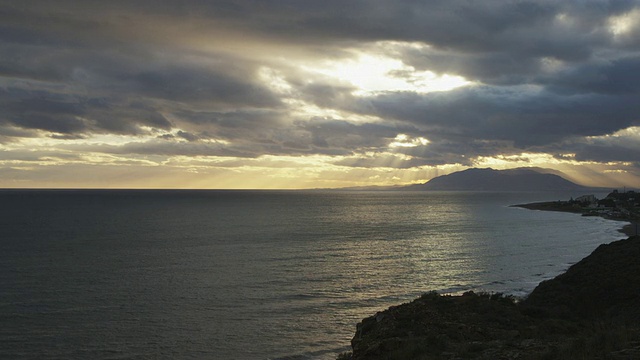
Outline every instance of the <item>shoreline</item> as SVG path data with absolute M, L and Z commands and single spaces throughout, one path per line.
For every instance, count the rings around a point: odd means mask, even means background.
M 458 358 L 488 359 L 501 358 L 533 358 L 561 359 L 572 358 L 595 359 L 606 358 L 617 359 L 640 358 L 640 293 L 640 238 L 638 234 L 638 219 L 595 212 L 567 202 L 557 201 L 510 205 L 531 210 L 566 212 L 599 217 L 610 220 L 626 222 L 618 231 L 628 237 L 598 246 L 587 256 L 553 279 L 542 281 L 523 299 L 497 294 L 467 292 L 461 295 L 444 295 L 432 292 L 410 302 L 388 308 L 362 320 L 356 327 L 356 332 L 351 342 L 352 352 L 340 354 L 338 360 L 388 359 L 395 360 L 416 358 L 425 359 Z
M 625 222 L 628 223 L 624 225 L 617 231 L 629 237 L 637 236 L 640 231 L 640 223 L 635 219 L 631 219 L 623 217 L 609 216 L 602 214 L 591 214 L 579 207 L 568 205 L 563 202 L 555 201 L 550 201 L 548 202 L 540 202 L 524 204 L 510 205 L 510 207 L 515 207 L 524 208 L 530 210 L 563 212 L 579 214 L 583 216 L 598 216 L 605 219 L 616 221 Z
M 352 352 L 340 354 L 337 360 L 476 359 L 603 359 L 640 359 L 640 284 L 640 237 L 635 236 L 600 245 L 590 254 L 553 279 L 542 281 L 523 301 L 501 294 L 467 292 L 461 295 L 446 295 L 430 292 L 410 302 L 390 307 L 362 320 L 357 326 L 355 334 L 351 342 Z

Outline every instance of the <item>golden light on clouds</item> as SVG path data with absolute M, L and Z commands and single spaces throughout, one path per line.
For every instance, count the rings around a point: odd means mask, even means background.
M 483 156 L 477 157 L 473 162 L 473 166 L 482 168 L 487 167 L 491 167 L 497 169 L 505 169 L 514 167 L 529 166 L 540 166 L 544 165 L 566 163 L 568 160 L 560 160 L 549 154 L 543 153 L 519 153 L 521 154 L 507 155 Z
M 610 134 L 598 136 L 590 136 L 586 138 L 590 140 L 607 139 L 612 139 L 610 138 L 618 139 L 622 139 L 629 140 L 629 144 L 632 144 L 640 147 L 640 126 L 634 126 L 622 129 Z
M 515 2 L 470 6 L 465 2 L 312 3 L 308 2 L 233 2 L 228 6 L 198 1 L 197 5 L 167 1 L 149 6 L 104 2 L 47 2 L 10 6 L 3 52 L 0 56 L 0 186 L 72 187 L 285 188 L 300 188 L 411 184 L 470 167 L 509 168 L 527 166 L 557 169 L 588 184 L 616 184 L 623 179 L 638 183 L 640 168 L 639 90 L 640 59 L 636 47 L 640 38 L 640 7 L 632 1 L 605 8 L 595 2 L 579 3 L 542 2 L 525 8 Z
M 426 146 L 431 142 L 429 140 L 423 137 L 411 138 L 405 134 L 399 134 L 395 137 L 394 141 L 389 144 L 389 148 L 402 147 L 409 147 Z
M 619 38 L 625 35 L 634 30 L 637 26 L 640 21 L 640 10 L 634 9 L 635 10 L 616 16 L 611 16 L 608 20 L 609 29 L 615 38 Z
M 502 155 L 487 157 L 478 157 L 473 164 L 474 167 L 490 167 L 496 169 L 507 169 L 517 167 L 534 167 L 560 171 L 565 177 L 572 181 L 583 185 L 597 187 L 607 187 L 624 186 L 635 182 L 637 177 L 627 170 L 633 168 L 633 164 L 628 162 L 611 162 L 579 161 L 575 159 L 576 155 L 571 153 L 562 154 L 558 156 L 542 153 L 523 153 L 511 155 Z
M 407 65 L 400 60 L 383 55 L 355 52 L 354 57 L 337 61 L 326 61 L 321 64 L 313 66 L 302 66 L 307 71 L 323 75 L 351 85 L 359 89 L 353 93 L 359 96 L 367 96 L 386 91 L 409 91 L 419 93 L 426 93 L 438 91 L 446 91 L 470 84 L 467 80 L 460 76 L 448 74 L 439 75 L 431 71 L 420 71 L 411 66 Z

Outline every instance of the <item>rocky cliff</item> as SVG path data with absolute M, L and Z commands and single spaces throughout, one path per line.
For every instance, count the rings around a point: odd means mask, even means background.
M 339 359 L 579 359 L 640 359 L 640 238 L 636 237 L 600 246 L 591 254 L 554 279 L 542 283 L 523 301 L 495 294 L 477 294 L 470 292 L 457 297 L 429 293 L 409 303 L 393 307 L 365 319 L 359 324 L 352 342 L 353 353 L 339 355 Z

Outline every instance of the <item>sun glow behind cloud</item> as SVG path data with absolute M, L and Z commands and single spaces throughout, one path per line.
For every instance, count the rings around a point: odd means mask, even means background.
M 394 140 L 389 146 L 390 148 L 401 147 L 416 147 L 421 145 L 424 146 L 429 145 L 430 141 L 424 137 L 412 138 L 405 134 L 398 134 Z
M 400 60 L 382 55 L 357 52 L 353 58 L 336 61 L 326 61 L 319 65 L 313 66 L 303 66 L 303 70 L 323 75 L 350 84 L 358 89 L 353 95 L 361 96 L 374 95 L 381 92 L 408 91 L 419 93 L 425 93 L 439 91 L 446 91 L 471 84 L 461 76 L 446 74 L 439 75 L 431 71 L 421 71 L 404 63 Z
M 609 31 L 613 34 L 615 38 L 626 35 L 634 29 L 637 25 L 640 18 L 640 10 L 634 8 L 634 10 L 624 14 L 618 16 L 614 16 L 609 18 Z
M 203 3 L 189 11 L 175 11 L 174 6 L 139 7 L 96 2 L 96 6 L 37 3 L 13 8 L 18 16 L 8 19 L 0 92 L 0 186 L 77 186 L 263 188 L 295 188 L 382 185 L 423 182 L 433 177 L 472 166 L 502 168 L 525 166 L 547 167 L 582 175 L 598 184 L 605 174 L 629 174 L 630 183 L 638 183 L 640 131 L 638 125 L 637 79 L 640 8 L 631 1 L 607 10 L 595 3 L 563 4 L 544 2 L 532 8 L 498 2 L 469 7 L 466 2 L 444 2 L 439 5 L 416 2 L 360 3 L 293 4 L 267 3 L 256 11 L 253 2 L 235 1 L 232 9 Z M 347 9 L 358 17 L 344 16 Z

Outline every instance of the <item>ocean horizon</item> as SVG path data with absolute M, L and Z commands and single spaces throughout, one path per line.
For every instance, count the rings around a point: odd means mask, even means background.
M 575 214 L 526 210 L 508 205 L 540 201 L 564 200 L 584 194 L 564 192 L 400 192 L 316 190 L 160 190 L 0 189 L 0 277 L 4 288 L 0 306 L 0 358 L 76 359 L 153 358 L 268 359 L 332 359 L 347 349 L 360 319 L 430 291 L 457 293 L 472 290 L 525 296 L 541 281 L 554 277 L 604 243 L 626 237 L 617 231 L 625 223 Z

